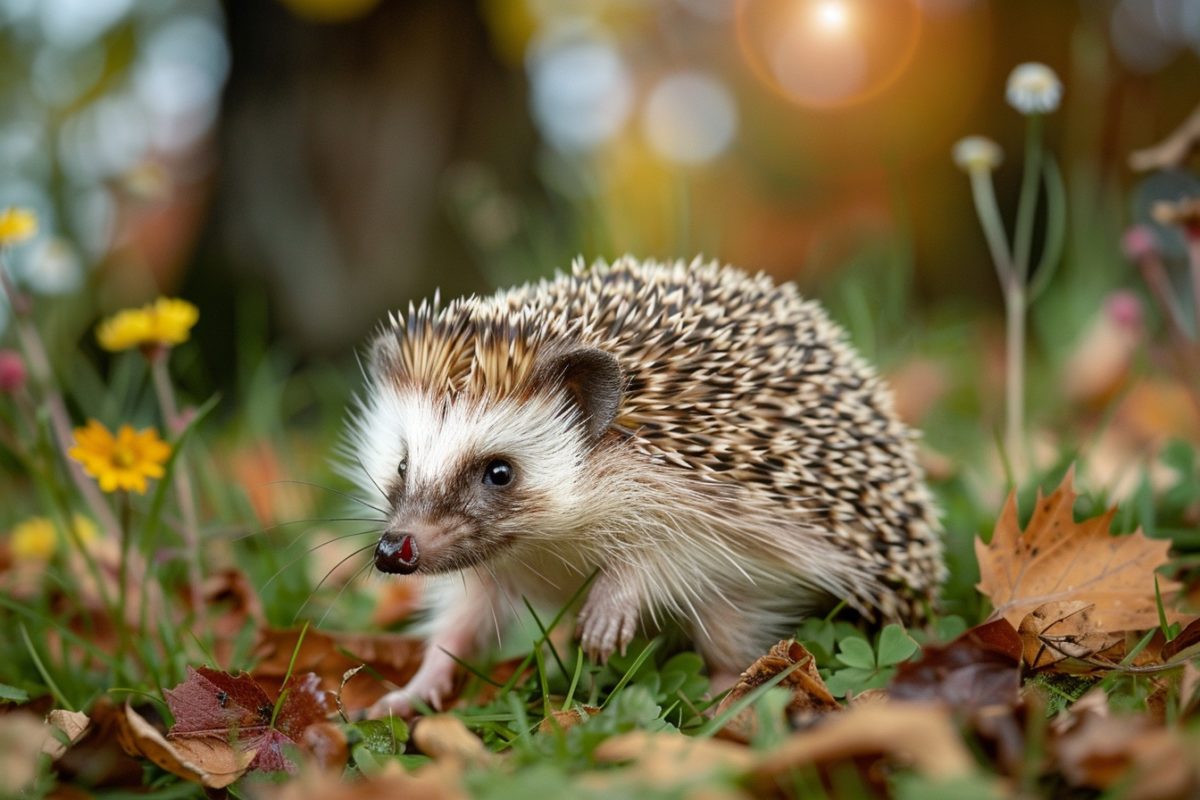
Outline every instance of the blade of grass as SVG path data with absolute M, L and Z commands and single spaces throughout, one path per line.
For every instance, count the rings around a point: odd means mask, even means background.
M 289 690 L 286 687 L 292 675 L 296 660 L 309 626 L 308 620 L 304 624 L 298 637 L 289 661 L 288 667 L 281 685 L 282 689 L 279 696 L 276 701 L 274 706 L 269 727 L 273 729 L 278 715 Z
M 47 670 L 30 637 L 24 623 L 17 623 L 26 646 L 36 668 L 52 694 L 60 706 L 70 711 L 78 710 L 69 702 Z
M 629 682 L 649 656 L 653 653 L 663 639 L 659 636 L 649 642 L 641 652 L 601 704 L 600 707 L 603 708 L 611 698 L 618 694 Z
M 576 652 L 577 656 L 575 670 L 574 670 L 567 694 L 563 704 L 561 710 L 565 711 L 569 709 L 570 705 L 573 701 L 574 696 L 583 667 L 583 652 L 582 648 L 577 648 Z
M 565 676 L 567 672 L 565 665 L 549 637 L 550 635 L 548 631 L 541 621 L 538 615 L 526 596 L 522 595 L 522 600 L 533 619 L 550 651 L 562 674 Z
M 761 696 L 784 680 L 797 669 L 805 664 L 808 660 L 802 660 L 791 665 L 733 703 L 724 711 L 714 717 L 697 731 L 696 736 L 707 738 L 713 736 L 726 725 L 728 721 L 755 702 Z

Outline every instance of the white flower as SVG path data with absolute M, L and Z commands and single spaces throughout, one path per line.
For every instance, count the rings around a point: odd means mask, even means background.
M 1062 84 L 1055 72 L 1049 67 L 1041 63 L 1029 62 L 1018 65 L 1012 72 L 1007 81 L 1006 96 L 1009 104 L 1025 115 L 1042 114 L 1055 111 L 1059 107 L 1063 90 Z
M 1003 154 L 999 145 L 990 139 L 982 136 L 968 136 L 958 141 L 953 147 L 952 156 L 955 164 L 967 172 L 988 171 L 995 169 L 1002 161 Z

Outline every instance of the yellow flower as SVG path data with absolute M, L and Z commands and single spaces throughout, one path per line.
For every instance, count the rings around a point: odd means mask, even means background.
M 51 521 L 44 517 L 33 517 L 16 525 L 11 532 L 11 547 L 14 559 L 29 561 L 48 561 L 57 548 L 57 534 Z
M 185 342 L 189 336 L 190 330 L 198 320 L 199 314 L 197 307 L 184 300 L 159 297 L 154 303 L 135 309 L 126 309 L 101 322 L 97 329 L 97 340 L 104 349 L 114 352 L 136 347 L 171 346 Z
M 9 207 L 0 211 L 0 246 L 18 244 L 31 238 L 37 233 L 38 223 L 36 215 L 29 209 L 13 207 Z
M 16 525 L 11 532 L 11 548 L 13 556 L 18 560 L 41 561 L 48 561 L 57 549 L 58 538 L 54 525 L 48 518 L 38 516 L 30 518 Z M 96 539 L 98 533 L 95 524 L 86 516 L 76 513 L 72 519 L 75 532 L 82 543 L 86 544 Z
M 69 452 L 70 457 L 80 463 L 85 471 L 99 482 L 100 487 L 105 493 L 120 490 L 136 491 L 145 494 L 148 478 L 161 478 L 165 472 L 163 466 L 171 452 L 171 446 L 161 439 L 155 429 L 149 428 L 135 432 L 130 425 L 122 425 L 115 436 L 96 420 L 90 420 L 86 427 L 74 429 L 76 444 Z

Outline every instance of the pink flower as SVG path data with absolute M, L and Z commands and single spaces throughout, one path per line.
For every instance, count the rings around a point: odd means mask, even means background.
M 1155 233 L 1148 225 L 1133 225 L 1126 230 L 1121 240 L 1121 247 L 1126 259 L 1136 264 L 1148 257 L 1156 255 L 1159 249 Z
M 24 385 L 26 378 L 26 370 L 24 362 L 20 354 L 12 350 L 0 350 L 0 393 L 10 394 L 16 392 Z
M 1106 310 L 1109 318 L 1121 328 L 1134 330 L 1140 328 L 1143 318 L 1143 310 L 1141 300 L 1135 292 L 1123 289 L 1112 292 L 1106 300 Z

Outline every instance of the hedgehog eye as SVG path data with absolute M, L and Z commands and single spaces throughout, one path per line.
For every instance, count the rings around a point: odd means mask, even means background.
M 406 478 L 407 466 L 407 459 L 402 459 L 399 463 L 397 469 L 397 473 L 400 479 L 403 480 Z
M 512 481 L 514 473 L 512 466 L 508 462 L 499 459 L 490 461 L 485 468 L 483 476 L 484 485 L 500 487 L 508 485 Z

